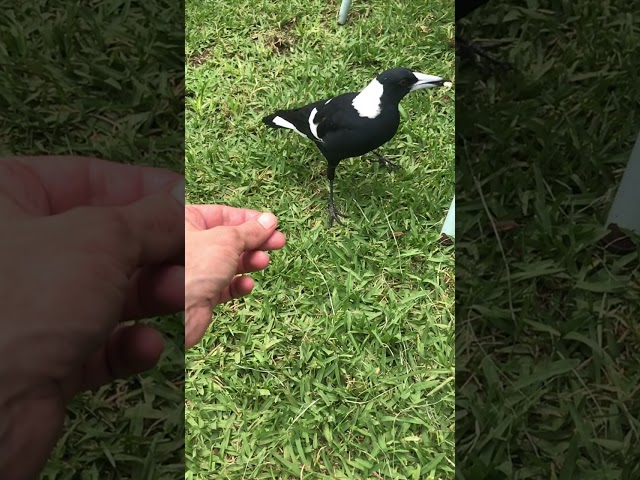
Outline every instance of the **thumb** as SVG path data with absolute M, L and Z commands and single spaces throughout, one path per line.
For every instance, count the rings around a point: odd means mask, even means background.
M 239 237 L 243 251 L 248 251 L 258 249 L 261 245 L 265 243 L 274 232 L 278 223 L 276 216 L 269 212 L 265 212 L 257 217 L 246 222 L 231 228 L 235 230 Z

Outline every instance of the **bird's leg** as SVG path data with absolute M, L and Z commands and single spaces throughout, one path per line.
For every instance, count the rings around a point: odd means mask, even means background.
M 334 221 L 342 226 L 343 224 L 339 217 L 343 217 L 347 218 L 347 215 L 341 212 L 335 207 L 333 194 L 334 190 L 333 185 L 335 173 L 336 166 L 328 165 L 327 172 L 327 177 L 329 181 L 329 227 L 331 227 Z
M 399 164 L 395 163 L 385 157 L 380 153 L 376 150 L 372 150 L 374 151 L 370 152 L 377 156 L 377 160 L 380 165 L 386 166 L 393 169 L 398 169 L 400 168 Z

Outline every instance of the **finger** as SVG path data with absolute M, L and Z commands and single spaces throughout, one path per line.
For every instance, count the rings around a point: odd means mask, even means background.
M 249 295 L 253 290 L 255 286 L 254 280 L 248 276 L 236 276 L 230 283 L 228 287 L 220 294 L 220 303 L 226 303 L 234 299 L 240 298 Z
M 199 230 L 210 229 L 217 226 L 232 226 L 239 225 L 247 221 L 258 217 L 262 212 L 250 209 L 232 207 L 223 205 L 211 204 L 205 205 L 187 205 L 185 208 L 185 219 L 187 223 Z
M 268 265 L 270 258 L 268 253 L 260 250 L 256 250 L 254 251 L 246 252 L 241 255 L 236 273 L 239 274 L 254 272 L 265 269 Z
M 265 212 L 256 218 L 247 221 L 239 225 L 230 227 L 217 227 L 221 230 L 215 229 L 206 233 L 217 236 L 223 232 L 223 229 L 230 229 L 235 237 L 236 246 L 240 252 L 246 251 L 255 250 L 266 242 L 271 237 L 275 230 L 278 222 L 276 216 L 268 212 Z
M 137 272 L 132 279 L 125 306 L 124 316 L 126 320 L 140 319 L 174 313 L 184 310 L 185 268 L 181 265 L 169 265 L 167 266 L 154 266 L 144 267 Z
M 119 378 L 126 378 L 132 375 L 144 372 L 154 367 L 160 359 L 164 346 L 164 342 L 161 334 L 153 328 L 143 325 L 136 325 L 127 327 L 118 328 L 109 339 L 105 347 L 94 354 L 86 364 L 79 387 L 79 391 L 96 389 Z
M 107 222 L 103 227 L 108 232 L 105 241 L 113 241 L 114 253 L 120 257 L 133 272 L 139 267 L 149 264 L 163 264 L 184 253 L 185 242 L 183 216 L 183 207 L 171 195 L 161 194 L 145 198 L 125 207 L 119 207 L 113 211 L 103 211 L 104 217 L 97 220 Z
M 129 204 L 149 195 L 170 191 L 183 180 L 183 175 L 164 169 L 122 164 L 89 157 L 65 156 L 42 156 L 38 157 L 15 157 L 5 158 L 0 161 L 0 192 L 15 199 L 26 212 L 40 215 L 60 213 L 80 205 L 103 206 L 115 206 Z
M 257 250 L 278 250 L 284 247 L 286 243 L 286 238 L 284 234 L 279 231 L 275 231 L 264 243 L 257 248 Z
M 185 224 L 187 229 L 204 230 L 213 228 L 219 226 L 232 226 L 239 225 L 260 216 L 261 212 L 253 210 L 225 206 L 223 205 L 187 205 L 185 208 Z M 275 231 L 258 249 L 263 250 L 276 250 L 282 248 L 286 243 L 286 239 L 283 233 L 279 231 Z

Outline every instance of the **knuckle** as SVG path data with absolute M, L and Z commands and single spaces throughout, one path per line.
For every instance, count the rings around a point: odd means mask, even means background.
M 97 240 L 101 239 L 106 240 L 111 240 L 114 238 L 126 238 L 130 230 L 122 212 L 115 208 L 105 208 L 101 209 L 93 207 L 79 207 L 74 210 L 73 224 L 92 235 L 92 239 Z
M 132 233 L 131 229 L 123 212 L 116 208 L 78 207 L 67 218 L 67 222 L 64 228 L 64 234 L 71 237 L 76 245 L 82 250 L 93 255 L 93 261 L 97 262 L 105 256 L 112 259 L 120 257 L 123 252 L 127 255 L 134 242 L 130 241 Z
M 166 235 L 164 234 L 171 235 L 184 232 L 184 226 L 182 222 L 182 211 L 180 216 L 174 215 L 173 212 L 168 212 L 159 208 L 147 215 L 143 216 L 140 220 L 141 224 L 140 227 L 145 231 L 153 232 L 159 234 Z
M 119 244 L 129 241 L 133 234 L 132 228 L 122 210 L 113 208 L 115 209 L 108 209 L 104 211 L 101 220 L 102 227 L 99 229 L 105 234 L 105 238 L 112 242 Z
M 240 243 L 241 242 L 243 237 L 239 229 L 235 228 L 229 230 L 229 237 L 230 243 L 234 246 Z
M 85 247 L 93 251 L 113 254 L 128 248 L 135 243 L 131 242 L 132 230 L 123 212 L 116 208 L 108 208 L 100 210 L 91 210 L 88 215 L 83 215 L 79 220 L 83 221 L 84 236 L 86 243 Z

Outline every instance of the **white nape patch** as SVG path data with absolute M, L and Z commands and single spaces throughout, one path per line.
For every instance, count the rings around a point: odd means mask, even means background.
M 352 106 L 356 109 L 360 117 L 375 118 L 381 113 L 381 99 L 384 89 L 383 85 L 375 79 L 374 79 L 356 96 L 352 102 Z
M 277 116 L 272 119 L 273 123 L 279 126 L 290 129 L 294 131 L 300 135 L 306 138 L 309 138 L 301 132 L 291 123 L 279 116 Z
M 318 140 L 322 142 L 322 139 L 320 139 L 317 133 L 318 124 L 316 124 L 312 121 L 314 120 L 317 113 L 317 108 L 314 108 L 311 113 L 309 117 L 309 124 L 310 130 L 314 137 Z

